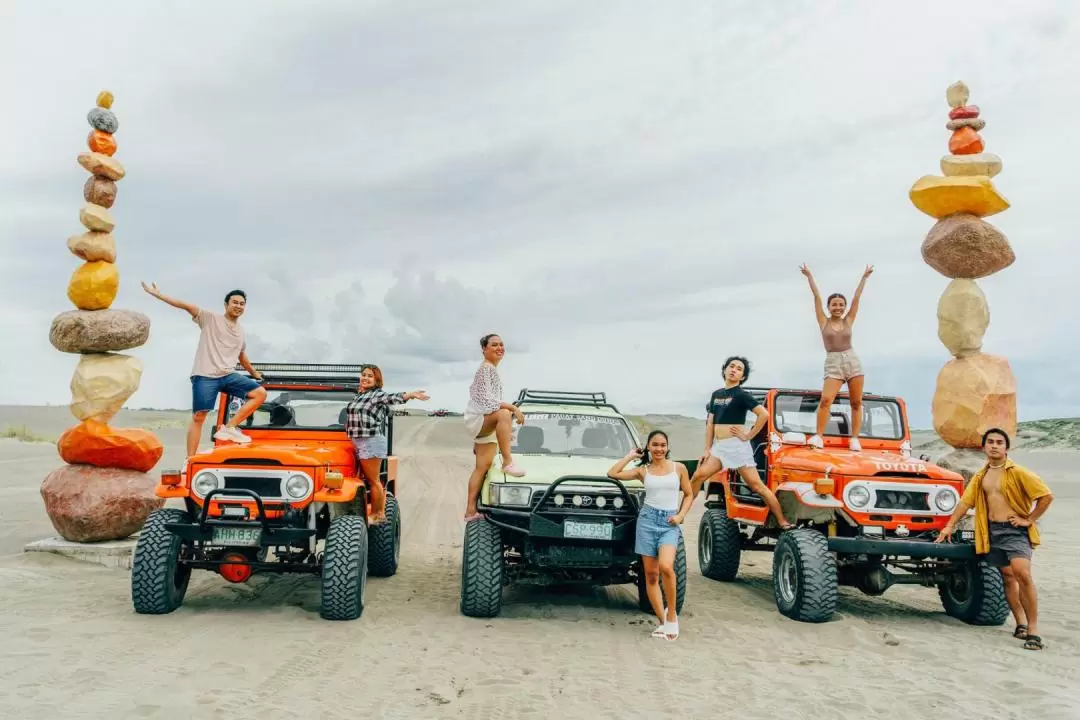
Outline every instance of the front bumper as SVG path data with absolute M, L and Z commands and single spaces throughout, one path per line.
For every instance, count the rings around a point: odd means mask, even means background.
M 186 541 L 218 545 L 228 547 L 228 543 L 215 542 L 214 533 L 215 529 L 235 528 L 244 529 L 259 527 L 261 531 L 257 547 L 276 547 L 297 544 L 306 544 L 316 531 L 312 528 L 279 525 L 271 523 L 266 514 L 265 506 L 260 496 L 253 491 L 234 489 L 225 490 L 220 489 L 209 492 L 206 496 L 200 513 L 194 522 L 176 523 L 166 523 L 165 528 L 171 533 Z M 251 519 L 207 518 L 212 499 L 219 495 L 236 500 L 242 497 L 244 502 L 254 501 L 257 507 L 257 516 Z M 224 505 L 229 504 L 222 498 L 218 498 L 217 503 Z M 255 545 L 243 545 L 248 548 Z
M 938 544 L 929 540 L 909 539 L 875 538 L 863 537 L 828 537 L 828 547 L 830 551 L 848 555 L 872 555 L 908 557 L 914 559 L 931 559 L 970 560 L 976 557 L 974 544 L 966 541 L 956 541 Z

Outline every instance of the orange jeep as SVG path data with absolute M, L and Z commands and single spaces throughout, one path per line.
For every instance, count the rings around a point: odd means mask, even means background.
M 932 543 L 957 505 L 963 489 L 963 476 L 928 462 L 928 458 L 911 458 L 905 403 L 899 398 L 864 394 L 861 436 L 862 453 L 848 450 L 850 408 L 847 394 L 836 397 L 821 450 L 807 445 L 807 436 L 814 434 L 820 391 L 746 388 L 769 412 L 769 422 L 751 442 L 760 475 L 776 494 L 786 517 L 800 527 L 782 533 L 762 500 L 732 471 L 721 471 L 705 483 L 706 510 L 699 526 L 698 561 L 703 576 L 726 582 L 736 578 L 742 551 L 773 551 L 773 595 L 781 614 L 805 622 L 826 622 L 835 612 L 839 585 L 854 586 L 869 595 L 881 595 L 893 584 L 936 586 L 946 613 L 973 625 L 1001 625 L 1009 614 L 1000 572 L 976 558 L 970 520 L 956 532 L 951 544 Z
M 369 492 L 359 473 L 354 449 L 345 432 L 346 407 L 358 389 L 359 365 L 256 364 L 268 392 L 266 401 L 241 426 L 252 439 L 248 445 L 216 440 L 213 450 L 189 458 L 183 471 L 163 471 L 156 493 L 159 497 L 182 500 L 185 509 L 162 508 L 148 516 L 135 547 L 131 577 L 132 600 L 137 614 L 165 614 L 182 605 L 192 569 L 213 570 L 232 583 L 244 583 L 256 572 L 309 573 L 321 576 L 321 617 L 332 620 L 357 619 L 364 607 L 367 574 L 390 576 L 396 572 L 399 556 L 400 518 L 396 495 L 397 458 L 392 456 L 393 415 L 388 418 L 389 457 L 383 463 L 381 479 L 386 489 L 386 523 L 368 528 Z M 222 394 L 216 424 L 224 424 L 240 404 Z

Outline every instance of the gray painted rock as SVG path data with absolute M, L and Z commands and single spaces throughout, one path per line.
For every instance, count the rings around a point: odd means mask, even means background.
M 150 328 L 150 318 L 144 314 L 127 310 L 108 309 L 91 311 L 75 310 L 62 313 L 55 318 L 50 329 L 50 342 L 58 351 L 71 353 L 100 353 L 121 351 L 141 346 L 148 340 Z
M 89 111 L 87 118 L 90 125 L 96 129 L 110 134 L 115 133 L 118 129 L 118 120 L 112 111 L 99 107 L 95 107 Z

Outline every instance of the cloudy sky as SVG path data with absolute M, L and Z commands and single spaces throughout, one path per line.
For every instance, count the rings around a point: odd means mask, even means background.
M 742 2 L 494 2 L 70 2 L 27 0 L 4 3 L 0 50 L 5 111 L 0 116 L 0 226 L 4 403 L 65 403 L 76 358 L 54 350 L 47 339 L 51 319 L 69 308 L 65 285 L 79 261 L 65 249 L 66 237 L 80 233 L 86 113 L 102 87 L 114 91 L 119 159 L 127 169 L 114 209 L 122 286 L 113 307 L 136 309 L 153 318 L 141 388 L 128 405 L 189 407 L 189 369 L 198 331 L 188 317 L 142 293 L 139 280 L 156 281 L 165 292 L 217 310 L 233 286 L 249 292 L 247 326 L 252 360 L 378 362 L 393 389 L 426 388 L 435 407 L 463 408 L 483 333 L 500 332 L 509 346 L 501 371 L 508 396 L 523 386 L 604 391 L 626 411 L 701 413 L 727 353 L 750 355 L 754 383 L 817 387 L 824 355 L 800 262 L 810 263 L 823 292 L 852 292 L 866 263 L 875 264 L 854 334 L 872 391 L 905 396 L 915 425 L 927 426 L 936 373 L 950 357 L 936 336 L 936 303 L 948 281 L 921 262 L 919 246 L 934 221 L 911 206 L 906 191 L 947 152 L 945 87 L 966 80 L 987 124 L 983 140 L 1005 163 L 995 182 L 1014 207 L 990 220 L 1010 237 L 1018 259 L 1008 270 L 981 281 L 993 315 L 983 349 L 1009 357 L 1018 380 L 1020 418 L 1075 415 L 1080 402 L 1076 233 L 1066 223 L 1075 200 L 1076 117 L 1080 107 L 1080 9 L 1067 0 L 1014 3 L 868 2 Z

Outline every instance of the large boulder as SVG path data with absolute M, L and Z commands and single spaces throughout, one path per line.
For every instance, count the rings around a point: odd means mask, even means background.
M 65 465 L 49 474 L 42 483 L 41 492 L 47 514 L 58 533 L 65 539 L 72 542 L 96 542 L 126 538 L 140 530 L 151 511 L 163 507 L 165 500 L 153 494 L 157 483 L 152 477 L 144 473 L 125 469 L 101 468 L 88 465 Z
M 108 353 L 82 354 L 71 381 L 72 402 L 70 406 L 72 413 L 80 420 L 93 419 L 107 423 L 120 409 L 126 401 L 139 387 L 143 366 L 141 360 L 128 355 Z
M 109 309 L 94 311 L 73 310 L 62 313 L 53 320 L 50 332 L 50 342 L 58 351 L 71 353 L 101 353 L 131 349 L 145 344 L 149 336 L 150 320 L 148 316 L 134 311 Z
M 1006 237 L 996 227 L 969 213 L 958 213 L 939 220 L 930 230 L 921 247 L 922 257 L 928 265 L 946 277 L 974 279 L 988 276 L 1010 266 L 1015 260 L 1015 255 Z
M 938 337 L 954 357 L 962 357 L 978 353 L 982 346 L 982 341 L 990 321 L 989 308 L 984 294 L 974 281 L 965 279 L 956 279 L 950 283 L 940 298 L 937 311 L 938 323 Z
M 1006 358 L 982 353 L 950 360 L 939 373 L 932 402 L 932 414 L 934 429 L 943 440 L 954 448 L 981 448 L 981 434 L 991 427 L 1001 428 L 1011 437 L 1016 436 L 1016 381 Z
M 73 465 L 83 464 L 107 468 L 127 469 L 142 472 L 149 472 L 161 458 L 164 450 L 161 442 L 149 431 L 136 428 L 125 429 L 113 428 L 102 422 L 94 420 L 87 420 L 63 433 L 56 444 L 63 461 Z
M 114 301 L 119 288 L 119 272 L 114 264 L 102 260 L 83 264 L 74 271 L 69 282 L 67 294 L 69 299 L 79 310 L 106 310 Z
M 939 219 L 958 213 L 968 213 L 981 217 L 989 216 L 1007 210 L 1010 204 L 998 192 L 988 176 L 955 176 L 947 177 L 927 175 L 917 180 L 909 191 L 909 196 L 916 208 L 930 216 Z

